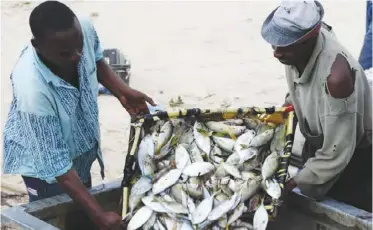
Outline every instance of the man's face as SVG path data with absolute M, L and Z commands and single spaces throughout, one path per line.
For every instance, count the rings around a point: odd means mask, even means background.
M 311 40 L 307 40 L 303 42 L 294 44 L 286 47 L 278 47 L 272 46 L 272 47 L 274 51 L 274 57 L 278 59 L 282 64 L 287 65 L 295 65 L 300 62 L 307 61 L 311 55 L 314 47 L 314 43 L 315 41 L 316 40 L 312 39 Z
M 79 22 L 76 17 L 72 26 L 70 29 L 64 31 L 54 32 L 55 31 L 46 32 L 42 38 L 38 38 L 34 43 L 34 45 L 38 52 L 45 58 L 54 65 L 60 69 L 64 70 L 69 70 L 75 67 L 79 62 L 81 57 L 83 46 L 83 37 L 81 27 Z

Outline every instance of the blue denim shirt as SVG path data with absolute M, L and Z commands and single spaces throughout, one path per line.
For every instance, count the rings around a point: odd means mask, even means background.
M 363 45 L 359 58 L 359 62 L 361 66 L 362 66 L 364 70 L 368 69 L 372 67 L 372 1 L 368 0 L 370 1 L 367 1 L 366 10 L 366 33 L 364 39 Z
M 86 19 L 79 19 L 83 34 L 83 50 L 81 59 L 78 66 L 79 84 L 79 89 L 75 87 L 53 74 L 41 61 L 32 45 L 28 44 L 21 54 L 12 72 L 11 77 L 13 92 L 13 98 L 4 131 L 4 156 L 3 167 L 4 173 L 15 174 L 38 178 L 51 183 L 56 183 L 55 177 L 62 175 L 72 168 L 76 169 L 83 182 L 87 182 L 90 176 L 90 170 L 93 163 L 97 158 L 101 168 L 101 174 L 104 178 L 104 168 L 100 146 L 100 135 L 97 98 L 98 94 L 98 84 L 96 62 L 103 58 L 100 42 L 92 23 Z

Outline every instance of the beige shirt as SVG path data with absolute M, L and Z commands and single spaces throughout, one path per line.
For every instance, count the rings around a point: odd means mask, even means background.
M 372 94 L 366 77 L 363 70 L 358 63 L 339 42 L 334 35 L 325 29 L 321 29 L 314 51 L 301 77 L 294 66 L 286 66 L 286 77 L 290 94 L 289 97 L 294 106 L 301 132 L 310 143 L 318 149 L 313 157 L 306 162 L 303 169 L 293 178 L 303 193 L 314 198 L 320 198 L 325 195 L 338 178 L 339 175 L 348 164 L 356 148 L 371 142 L 372 118 Z M 349 63 L 351 68 L 356 70 L 355 88 L 353 92 L 349 97 L 341 99 L 335 98 L 328 93 L 326 84 L 327 78 L 330 74 L 332 65 L 336 58 L 337 53 L 343 55 Z

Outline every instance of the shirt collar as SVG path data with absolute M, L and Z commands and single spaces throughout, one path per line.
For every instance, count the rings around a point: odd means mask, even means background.
M 302 74 L 299 78 L 295 78 L 294 81 L 296 83 L 302 84 L 303 83 L 307 83 L 311 77 L 314 66 L 319 56 L 323 49 L 324 45 L 324 37 L 321 31 L 317 39 L 317 41 L 314 49 L 309 61 L 308 62 Z M 292 69 L 296 69 L 296 67 L 292 65 Z

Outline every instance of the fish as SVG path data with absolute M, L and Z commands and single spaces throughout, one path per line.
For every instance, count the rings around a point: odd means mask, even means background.
M 183 145 L 188 151 L 190 149 L 190 147 L 194 141 L 193 129 L 191 128 L 190 128 L 180 136 L 179 140 L 179 144 Z
M 267 226 L 269 217 L 268 218 L 268 213 L 265 208 L 262 202 L 258 209 L 255 212 L 253 220 L 253 226 L 254 230 L 265 230 Z
M 155 151 L 156 155 L 159 155 L 162 147 L 167 144 L 170 139 L 172 135 L 173 127 L 171 121 L 168 121 L 164 123 L 161 128 L 160 131 L 157 141 Z
M 135 230 L 143 226 L 149 219 L 152 215 L 153 214 L 153 210 L 145 206 L 143 206 L 136 212 L 130 220 L 127 227 L 128 230 Z
M 229 180 L 228 187 L 228 188 L 234 192 L 239 192 L 246 181 L 240 180 Z
M 193 163 L 196 162 L 202 162 L 204 161 L 202 155 L 201 151 L 198 147 L 194 141 L 191 145 L 190 150 L 190 156 L 191 160 Z
M 244 124 L 244 121 L 241 119 L 229 119 L 219 122 L 230 126 L 234 125 L 239 126 L 240 126 Z
M 170 190 L 170 193 L 171 195 L 177 202 L 182 203 L 182 199 L 183 185 L 180 183 L 176 183 L 178 184 L 173 185 Z
M 234 166 L 239 164 L 241 163 L 241 159 L 240 155 L 236 152 L 233 153 L 229 156 L 225 162 L 226 163 L 231 165 L 235 165 Z
M 128 204 L 130 213 L 132 214 L 133 212 L 141 202 L 142 197 L 144 197 L 147 192 L 151 190 L 153 185 L 152 186 L 151 179 L 150 179 L 146 177 L 142 177 L 132 186 L 129 197 L 129 202 Z
M 157 226 L 157 229 L 162 230 L 167 230 L 159 220 L 157 217 L 156 225 L 155 223 L 154 227 Z
M 262 178 L 258 177 L 247 181 L 247 183 L 243 185 L 240 192 L 241 194 L 241 202 L 244 202 L 251 198 L 254 194 L 256 194 L 259 189 L 261 185 L 261 179 Z
M 172 169 L 168 172 L 157 181 L 154 184 L 152 190 L 154 194 L 155 195 L 162 192 L 166 189 L 170 187 L 176 183 L 179 179 L 183 171 L 179 169 Z
M 155 154 L 154 159 L 157 161 L 162 159 L 169 155 L 173 150 L 172 144 L 175 142 L 174 139 L 171 138 L 162 148 L 161 146 L 160 152 L 157 154 Z
M 205 128 L 203 124 L 197 121 L 196 121 L 194 125 L 193 132 L 194 138 L 196 143 L 200 150 L 204 152 L 207 155 L 209 155 L 211 150 L 211 144 L 210 135 L 209 131 Z
M 150 194 L 150 195 L 143 197 L 141 201 L 142 201 L 145 206 L 149 208 L 155 212 L 160 213 L 166 213 L 170 211 L 164 206 L 162 202 L 160 202 L 159 198 L 155 198 L 153 194 Z
M 265 160 L 262 167 L 261 171 L 263 180 L 265 180 L 273 175 L 277 170 L 280 165 L 280 156 L 276 153 L 278 152 L 272 152 Z
M 208 216 L 208 220 L 215 221 L 219 219 L 229 212 L 236 202 L 236 201 L 238 194 L 234 194 L 231 198 L 231 199 L 223 201 L 218 205 L 212 209 Z
M 228 226 L 240 218 L 244 212 L 246 208 L 244 203 L 240 203 L 238 206 L 229 217 L 227 223 Z
M 166 229 L 169 230 L 173 230 L 177 228 L 177 221 L 167 216 L 164 216 L 160 217 L 161 222 L 163 222 L 163 225 L 164 223 Z
M 216 133 L 227 134 L 231 136 L 238 136 L 242 134 L 246 129 L 246 127 L 245 126 L 241 126 L 229 125 L 223 123 L 225 122 L 220 122 L 210 121 L 205 123 L 208 128 Z
M 275 128 L 274 135 L 274 136 L 271 142 L 270 147 L 271 152 L 279 152 L 283 151 L 285 146 L 286 131 L 286 127 L 283 123 Z
M 253 147 L 257 148 L 262 146 L 269 142 L 272 138 L 274 133 L 274 130 L 271 128 L 255 136 L 251 141 L 248 147 Z
M 147 223 L 146 221 L 142 228 L 144 230 L 151 230 L 155 224 L 156 222 L 156 214 L 154 211 L 151 216 L 148 220 Z
M 251 130 L 257 130 L 258 125 L 259 127 L 260 121 L 250 118 L 244 118 L 243 120 L 246 125 L 247 128 Z
M 223 215 L 218 221 L 218 225 L 219 227 L 224 229 L 227 225 L 227 223 L 228 219 L 227 214 Z
M 254 137 L 255 136 L 255 132 L 251 130 L 249 130 L 240 136 L 235 143 L 234 148 L 235 152 L 236 151 L 240 158 L 241 162 L 244 162 L 256 156 L 258 152 L 257 148 L 249 147 L 251 141 Z
M 153 159 L 154 157 L 155 148 L 154 147 L 154 143 L 151 136 L 150 135 L 146 135 L 142 140 L 140 143 L 138 151 L 138 164 L 143 176 L 153 176 L 156 167 Z
M 269 195 L 274 199 L 278 200 L 280 198 L 281 194 L 281 188 L 278 182 L 274 179 L 271 180 L 269 179 L 265 180 L 264 179 L 263 187 L 267 193 Z
M 184 169 L 183 174 L 184 174 L 191 177 L 196 177 L 204 175 L 211 172 L 215 169 L 214 165 L 208 162 L 196 162 L 189 165 Z
M 191 196 L 197 198 L 199 198 L 203 196 L 203 186 L 202 188 L 201 180 L 197 177 L 190 177 L 188 180 L 188 181 L 183 188 L 185 188 L 184 190 Z
M 208 216 L 212 209 L 215 195 L 212 195 L 212 196 L 205 198 L 196 208 L 194 212 L 193 212 L 191 216 L 192 218 L 192 223 L 195 224 L 199 224 L 206 220 Z
M 187 208 L 182 205 L 182 204 L 175 202 L 162 202 L 162 205 L 170 212 L 180 214 L 188 214 L 188 212 Z
M 175 156 L 176 168 L 181 169 L 179 170 L 184 170 L 184 169 L 186 166 L 191 164 L 191 162 L 188 151 L 186 150 L 184 146 L 179 144 L 176 148 L 175 151 Z
M 258 176 L 257 175 L 255 172 L 251 171 L 243 171 L 241 172 L 242 180 L 247 181 L 250 179 L 252 179 Z
M 235 142 L 233 139 L 224 137 L 212 136 L 213 141 L 222 149 L 230 153 L 232 153 L 234 152 L 234 148 Z
M 234 166 L 229 164 L 223 163 L 222 164 L 222 165 L 226 172 L 236 178 L 241 178 L 241 175 L 238 169 Z
M 218 166 L 220 163 L 224 162 L 224 159 L 220 157 L 218 157 L 222 155 L 222 152 L 220 148 L 215 145 L 212 150 L 210 154 L 210 161 L 211 161 L 216 165 Z

